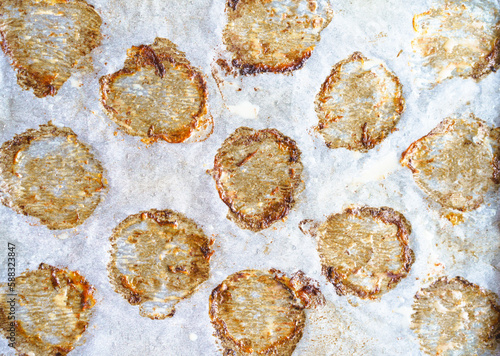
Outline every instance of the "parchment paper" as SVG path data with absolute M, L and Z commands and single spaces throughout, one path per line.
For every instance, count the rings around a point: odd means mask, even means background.
M 0 206 L 0 282 L 7 280 L 7 241 L 16 244 L 18 274 L 43 262 L 80 271 L 96 289 L 98 302 L 85 337 L 85 344 L 75 349 L 70 355 L 221 355 L 208 314 L 209 293 L 228 275 L 239 270 L 276 268 L 290 274 L 299 269 L 318 281 L 328 302 L 324 310 L 308 311 L 306 331 L 293 355 L 421 355 L 416 337 L 410 329 L 411 307 L 415 293 L 435 277 L 457 275 L 500 294 L 500 221 L 498 193 L 491 194 L 481 208 L 464 214 L 465 222 L 455 226 L 443 217 L 445 210 L 427 198 L 414 182 L 410 170 L 399 165 L 400 154 L 414 141 L 426 134 L 448 115 L 472 113 L 491 125 L 500 126 L 500 73 L 492 73 L 481 81 L 453 79 L 431 88 L 420 79 L 419 68 L 414 66 L 412 16 L 428 10 L 430 1 L 362 0 L 338 1 L 332 3 L 334 14 L 332 22 L 322 33 L 322 39 L 303 68 L 288 75 L 263 74 L 235 79 L 223 76 L 220 91 L 212 75 L 214 61 L 222 50 L 222 30 L 226 20 L 223 0 L 129 0 L 91 0 L 103 20 L 103 43 L 90 54 L 94 69 L 85 68 L 71 76 L 55 97 L 40 99 L 16 85 L 15 74 L 4 54 L 0 55 L 0 141 L 5 142 L 17 134 L 51 120 L 55 125 L 71 127 L 82 141 L 92 146 L 96 156 L 103 164 L 109 184 L 108 194 L 90 218 L 81 226 L 61 232 L 51 231 L 34 220 L 17 214 L 7 207 Z M 171 144 L 160 142 L 147 146 L 138 139 L 120 132 L 104 112 L 99 102 L 98 78 L 122 68 L 127 49 L 134 45 L 151 44 L 157 36 L 172 40 L 193 64 L 205 73 L 208 84 L 210 109 L 215 121 L 214 133 L 205 142 L 192 144 Z M 114 227 L 129 215 L 152 208 L 177 210 L 197 222 L 207 235 L 215 239 L 210 278 L 193 296 L 179 303 L 174 317 L 159 322 L 139 316 L 139 311 L 113 290 L 108 280 L 109 238 Z M 405 215 L 413 227 L 410 244 L 417 257 L 410 274 L 378 301 L 362 301 L 356 298 L 337 296 L 332 285 L 321 275 L 320 261 L 312 238 L 301 233 L 297 224 L 304 219 L 321 220 L 354 204 L 391 207 Z M 242 230 L 226 219 L 227 207 L 219 198 L 213 180 L 205 171 L 212 168 L 215 154 L 225 138 L 241 125 L 257 129 L 275 128 L 295 140 L 302 153 L 306 187 L 286 220 L 258 233 Z M 395 132 L 379 145 L 365 154 L 339 149 L 328 149 L 320 136 L 312 133 L 317 121 L 313 100 L 334 64 L 355 52 L 360 51 L 368 58 L 382 60 L 399 78 L 403 86 L 406 108 Z M 0 338 L 0 354 L 15 355 L 5 339 Z

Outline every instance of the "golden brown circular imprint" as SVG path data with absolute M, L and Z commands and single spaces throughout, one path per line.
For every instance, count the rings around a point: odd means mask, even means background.
M 323 272 L 327 278 L 335 287 L 338 295 L 354 295 L 364 299 L 376 299 L 396 286 L 400 280 L 408 275 L 414 260 L 414 255 L 409 246 L 409 236 L 411 232 L 411 226 L 402 214 L 387 207 L 377 208 L 365 207 L 347 208 L 343 213 L 330 215 L 324 223 L 317 223 L 305 219 L 299 226 L 304 233 L 310 233 L 318 240 L 318 250 L 321 261 Z
M 209 278 L 209 260 L 213 253 L 210 248 L 211 242 L 194 222 L 181 214 L 170 210 L 157 210 L 153 209 L 129 216 L 116 227 L 110 239 L 112 244 L 111 259 L 108 266 L 109 278 L 116 292 L 122 295 L 131 305 L 140 305 L 140 316 L 146 316 L 152 319 L 163 319 L 174 316 L 176 304 L 193 293 L 197 287 Z
M 440 0 L 435 2 L 433 7 L 426 12 L 416 15 L 413 20 L 413 27 L 418 34 L 412 42 L 413 49 L 423 58 L 423 66 L 429 66 L 434 72 L 438 83 L 445 79 L 457 77 L 480 79 L 500 67 L 500 18 L 498 5 L 495 1 L 487 0 L 476 1 Z
M 365 58 L 360 52 L 356 52 L 348 58 L 338 63 L 334 66 L 330 75 L 323 84 L 315 102 L 319 123 L 315 130 L 321 134 L 329 148 L 344 148 L 365 152 L 374 147 L 387 137 L 395 128 L 405 107 L 405 102 L 402 95 L 402 86 L 396 76 L 385 68 L 383 63 Z
M 243 75 L 264 72 L 273 72 L 277 73 L 291 71 L 301 68 L 306 60 L 310 57 L 316 45 L 320 40 L 320 33 L 330 22 L 334 15 L 327 0 L 288 0 L 284 1 L 272 0 L 228 0 L 226 4 L 227 24 L 223 32 L 223 42 L 227 50 L 233 54 L 231 65 Z M 224 68 L 228 66 L 222 58 L 217 61 Z
M 274 129 L 266 129 L 258 131 L 245 127 L 240 127 L 231 135 L 227 138 L 217 152 L 212 173 L 220 197 L 229 208 L 228 218 L 233 221 L 241 228 L 259 231 L 268 227 L 275 222 L 287 216 L 303 186 L 301 179 L 303 167 L 300 161 L 300 151 L 293 140 Z
M 78 60 L 90 53 L 93 49 L 100 45 L 101 39 L 100 28 L 102 21 L 98 13 L 85 0 L 2 0 L 0 4 L 0 31 L 3 40 L 2 47 L 5 54 L 10 58 L 12 66 L 17 72 L 17 82 L 24 89 L 33 89 L 33 93 L 38 97 L 53 96 L 71 75 L 73 68 L 77 65 Z
M 444 120 L 428 134 L 410 145 L 408 149 L 402 155 L 401 164 L 411 169 L 414 178 L 418 186 L 431 198 L 439 203 L 444 207 L 465 211 L 476 209 L 483 203 L 485 194 L 492 189 L 497 189 L 500 182 L 500 129 L 490 127 L 483 121 L 471 114 L 469 118 L 448 118 Z
M 411 328 L 417 335 L 422 350 L 428 355 L 459 356 L 481 355 L 487 350 L 494 350 L 498 343 L 496 339 L 499 335 L 500 321 L 500 307 L 497 302 L 498 297 L 495 293 L 485 290 L 474 284 L 460 277 L 453 278 L 441 277 L 429 286 L 420 290 L 415 296 L 412 318 Z
M 275 270 L 266 271 L 252 270 L 244 270 L 236 273 L 228 277 L 212 291 L 209 303 L 209 314 L 213 325 L 224 349 L 224 355 L 238 356 L 251 355 L 273 355 L 286 356 L 291 355 L 302 336 L 306 318 L 304 308 L 323 306 L 325 302 L 324 298 L 318 288 L 317 282 L 305 276 L 300 270 L 289 279 L 282 272 Z
M 101 101 L 108 116 L 129 135 L 144 137 L 143 142 L 151 143 L 161 139 L 171 143 L 203 141 L 213 132 L 213 120 L 208 111 L 206 83 L 202 73 L 198 69 L 191 66 L 184 53 L 178 50 L 175 44 L 166 39 L 156 38 L 152 45 L 145 45 L 135 46 L 128 50 L 124 68 L 115 73 L 104 76 L 100 79 Z
M 0 285 L 1 290 L 0 299 L 0 330 L 7 340 L 10 346 L 15 348 L 21 355 L 54 356 L 64 356 L 82 343 L 82 337 L 88 326 L 95 300 L 93 294 L 95 289 L 78 272 L 61 269 L 42 263 L 37 270 L 25 271 L 12 282 Z
M 39 219 L 42 224 L 53 230 L 66 229 L 80 225 L 91 215 L 101 201 L 106 190 L 103 180 L 103 169 L 99 161 L 94 158 L 89 147 L 77 140 L 77 136 L 70 128 L 53 126 L 51 122 L 36 129 L 30 129 L 23 133 L 4 143 L 0 149 L 0 197 L 3 204 L 11 208 L 18 213 Z

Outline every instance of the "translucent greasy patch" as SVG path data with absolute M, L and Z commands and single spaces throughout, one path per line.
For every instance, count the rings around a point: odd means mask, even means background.
M 324 299 L 317 287 L 317 282 L 306 277 L 300 271 L 290 279 L 280 272 L 275 270 L 267 272 L 255 270 L 246 270 L 231 275 L 213 290 L 210 299 L 210 316 L 217 335 L 225 349 L 224 355 L 291 355 L 302 335 L 306 316 L 303 310 L 309 304 L 305 301 L 316 300 L 313 305 L 324 304 Z
M 100 44 L 101 39 L 100 28 L 102 21 L 100 17 L 93 7 L 82 0 L 2 0 L 0 4 L 0 31 L 3 39 L 2 48 L 16 70 L 18 83 L 24 89 L 32 88 L 34 93 L 38 97 L 44 97 L 48 95 L 54 95 L 70 76 L 79 59 L 88 54 Z
M 204 140 L 212 133 L 213 121 L 208 112 L 206 84 L 202 74 L 198 69 L 192 67 L 182 51 L 177 50 L 176 45 L 166 39 L 157 38 L 152 45 L 133 46 L 128 52 L 124 68 L 115 73 L 101 78 L 101 100 L 108 115 L 115 122 L 126 132 L 131 135 L 145 137 L 147 142 L 153 142 L 160 139 L 173 143 Z
M 15 299 L 15 348 L 21 355 L 62 356 L 67 354 L 82 342 L 81 338 L 88 326 L 91 315 L 91 310 L 95 303 L 93 295 L 94 289 L 79 273 L 56 268 L 42 263 L 38 270 L 28 271 L 15 278 L 15 291 L 17 295 Z M 9 302 L 13 297 L 8 295 L 9 287 L 4 283 L 0 288 L 0 330 L 6 337 L 10 334 L 11 322 L 8 318 L 11 307 Z
M 324 223 L 312 225 L 316 227 L 309 231 L 318 239 L 318 249 L 324 274 L 335 287 L 338 294 L 343 295 L 351 294 L 363 298 L 375 299 L 396 286 L 401 279 L 406 277 L 409 272 L 414 259 L 413 252 L 408 245 L 408 239 L 412 228 L 403 215 L 387 207 L 377 208 L 364 207 L 348 209 L 340 214 L 330 215 Z M 306 221 L 301 223 L 301 230 L 305 225 Z
M 299 69 L 310 56 L 315 46 L 320 41 L 320 33 L 331 21 L 333 15 L 327 0 L 287 0 L 283 1 L 271 0 L 227 0 L 226 11 L 228 22 L 223 32 L 223 41 L 228 51 L 233 54 L 232 66 L 238 69 L 241 74 L 250 74 L 260 72 L 283 72 Z
M 319 123 L 315 130 L 321 134 L 329 148 L 335 148 L 344 147 L 352 150 L 367 151 L 379 143 L 394 130 L 404 109 L 404 100 L 402 96 L 402 86 L 396 76 L 387 70 L 383 64 L 379 62 L 368 60 L 358 52 L 334 66 L 330 75 L 323 84 L 315 102 Z
M 153 210 L 129 216 L 116 227 L 110 240 L 112 244 L 111 260 L 108 266 L 109 276 L 115 290 L 126 298 L 131 305 L 140 305 L 140 315 L 155 319 L 162 319 L 173 316 L 175 311 L 174 306 L 182 299 L 192 294 L 199 285 L 209 278 L 209 260 L 213 252 L 210 249 L 210 242 L 203 232 L 193 221 L 178 213 L 168 210 L 161 211 Z
M 466 2 L 455 0 L 440 0 L 429 10 L 421 14 L 416 15 L 413 20 L 413 25 L 417 35 L 412 42 L 413 49 L 424 58 L 423 65 L 432 67 L 435 72 L 437 82 L 454 77 L 470 77 L 478 79 L 497 69 L 500 64 L 500 16 L 498 10 L 498 5 L 495 1 L 487 0 L 470 1 Z
M 402 155 L 401 163 L 412 170 L 414 179 L 420 188 L 433 199 L 445 207 L 464 211 L 476 209 L 483 203 L 484 195 L 491 189 L 497 189 L 500 182 L 500 132 L 498 128 L 493 129 L 472 115 L 468 118 L 448 118 L 444 120 L 427 135 L 413 143 Z
M 53 126 L 50 122 L 46 125 L 41 125 L 38 130 L 31 129 L 4 143 L 0 149 L 0 190 L 2 203 L 18 213 L 38 218 L 41 223 L 54 230 L 71 228 L 82 224 L 93 212 L 102 199 L 105 192 L 105 186 L 103 182 L 103 168 L 91 153 L 89 147 L 78 141 L 75 133 L 70 128 Z
M 460 277 L 456 277 L 449 280 L 444 276 L 428 287 L 420 290 L 416 295 L 414 301 L 411 328 L 417 335 L 422 350 L 430 355 L 456 356 L 461 355 L 480 355 L 488 349 L 494 350 L 497 343 L 495 339 L 498 335 L 500 323 L 500 308 L 497 302 L 498 296 L 475 285 Z
M 302 189 L 301 175 L 303 167 L 300 161 L 300 152 L 294 141 L 274 129 L 269 129 L 257 131 L 246 127 L 240 127 L 230 136 L 226 139 L 215 157 L 213 174 L 220 197 L 229 208 L 228 218 L 234 221 L 242 228 L 257 231 L 264 229 L 287 215 L 294 204 L 297 195 Z

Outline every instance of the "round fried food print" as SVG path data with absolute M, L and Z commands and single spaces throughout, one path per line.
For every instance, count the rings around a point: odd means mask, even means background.
M 446 208 L 450 208 L 462 211 L 469 211 L 477 208 L 483 203 L 485 194 L 492 189 L 498 189 L 500 181 L 500 128 L 490 128 L 484 121 L 477 119 L 473 114 L 468 118 L 447 118 L 428 134 L 415 142 L 402 154 L 401 164 L 411 169 L 414 178 L 418 186 L 432 199 L 436 201 Z
M 55 95 L 60 88 L 67 80 L 80 59 L 88 54 L 95 48 L 100 45 L 101 39 L 100 28 L 102 21 L 98 13 L 85 0 L 2 0 L 0 4 L 0 32 L 3 38 L 2 47 L 4 52 L 10 59 L 13 67 L 17 72 L 17 82 L 24 89 L 33 89 L 33 93 L 38 97 L 44 97 L 48 95 Z
M 0 149 L 0 195 L 3 204 L 11 208 L 18 213 L 38 218 L 42 224 L 53 230 L 66 229 L 80 225 L 92 214 L 102 199 L 106 189 L 103 180 L 103 169 L 99 161 L 95 159 L 89 147 L 77 140 L 77 136 L 70 128 L 53 126 L 50 122 L 45 125 L 41 125 L 37 130 L 31 129 L 4 143 Z
M 201 229 L 191 220 L 179 213 L 169 210 L 150 210 L 129 216 L 116 227 L 110 240 L 112 244 L 111 257 L 108 267 L 110 280 L 116 292 L 120 294 L 131 304 L 140 306 L 140 315 L 155 319 L 163 319 L 174 316 L 176 304 L 193 293 L 199 285 L 209 278 L 209 261 L 212 254 L 210 247 L 210 242 Z
M 334 66 L 330 75 L 323 84 L 315 102 L 319 123 L 315 130 L 321 134 L 329 148 L 344 148 L 365 152 L 373 148 L 388 136 L 395 128 L 405 107 L 405 103 L 402 94 L 402 86 L 396 76 L 386 69 L 385 65 L 377 61 L 367 59 L 359 51 Z
M 149 143 L 154 142 L 160 139 L 170 143 L 191 142 L 205 140 L 213 131 L 213 121 L 208 111 L 206 83 L 202 73 L 198 69 L 191 66 L 184 53 L 178 50 L 175 44 L 166 39 L 156 38 L 152 45 L 145 45 L 135 46 L 128 50 L 124 68 L 115 73 L 100 78 L 101 88 L 101 100 L 107 114 L 122 129 L 130 135 L 142 137 L 144 142 Z
M 233 55 L 232 66 L 243 75 L 264 72 L 282 72 L 291 71 L 302 67 L 304 63 L 311 55 L 320 38 L 320 33 L 331 21 L 333 14 L 328 1 L 322 0 L 228 0 L 226 4 L 227 24 L 223 32 L 223 41 L 227 49 Z
M 210 297 L 209 313 L 218 338 L 225 350 L 224 355 L 242 356 L 249 355 L 272 355 L 287 356 L 291 355 L 302 336 L 306 318 L 304 308 L 324 305 L 324 299 L 317 286 L 317 282 L 307 277 L 300 271 L 294 274 L 290 280 L 282 273 L 276 270 L 265 271 L 253 270 L 244 270 L 236 273 L 228 277 L 218 286 L 214 289 Z
M 459 277 L 451 278 L 441 277 L 429 286 L 420 290 L 415 296 L 411 327 L 416 334 L 422 350 L 428 355 L 458 356 L 481 355 L 487 350 L 494 350 L 498 343 L 495 339 L 499 336 L 500 314 L 500 308 L 497 295 Z
M 500 16 L 497 2 L 489 0 L 471 1 L 449 0 L 440 0 L 435 2 L 431 9 L 414 17 L 413 26 L 417 34 L 412 43 L 413 48 L 423 59 L 423 65 L 432 68 L 437 83 L 449 78 L 458 77 L 479 79 L 496 70 L 500 65 Z
M 335 287 L 338 295 L 354 295 L 364 299 L 376 299 L 396 286 L 400 280 L 408 275 L 414 259 L 413 252 L 410 248 L 408 239 L 411 232 L 411 226 L 404 216 L 390 208 L 385 207 L 379 208 L 361 207 L 346 209 L 343 213 L 330 215 L 324 223 L 316 223 L 309 220 L 303 221 L 300 225 L 301 230 L 314 236 L 318 242 L 318 251 L 320 256 L 323 272 L 327 278 Z
M 300 152 L 293 140 L 285 136 L 275 129 L 267 129 L 258 131 L 245 127 L 240 127 L 230 136 L 226 139 L 218 151 L 214 161 L 214 168 L 212 172 L 220 197 L 229 208 L 228 218 L 232 220 L 241 228 L 255 231 L 259 231 L 268 227 L 272 224 L 288 215 L 295 202 L 296 197 L 303 188 L 301 177 L 303 167 L 300 161 Z
M 25 272 L 15 278 L 14 296 L 8 284 L 0 284 L 0 330 L 9 341 L 21 355 L 60 356 L 66 355 L 82 342 L 82 337 L 88 326 L 95 300 L 93 296 L 94 288 L 77 272 L 61 269 L 42 263 L 38 269 Z M 15 314 L 15 322 L 8 318 Z M 15 313 L 10 313 L 13 308 Z

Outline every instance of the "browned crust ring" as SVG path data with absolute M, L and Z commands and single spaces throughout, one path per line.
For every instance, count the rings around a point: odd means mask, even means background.
M 195 222 L 181 214 L 171 210 L 159 210 L 153 209 L 148 211 L 142 211 L 136 214 L 131 215 L 124 219 L 118 226 L 114 228 L 110 240 L 112 248 L 112 258 L 108 264 L 109 279 L 116 292 L 123 296 L 131 305 L 140 305 L 150 300 L 151 297 L 137 289 L 127 279 L 117 268 L 113 251 L 117 249 L 117 242 L 123 230 L 137 222 L 149 219 L 154 221 L 161 226 L 167 225 L 168 226 L 177 227 L 179 222 L 185 225 L 185 228 L 192 230 L 189 234 L 193 234 L 193 231 L 201 236 L 205 236 L 201 228 L 199 228 Z M 200 251 L 208 264 L 214 252 L 211 248 L 213 241 L 206 238 L 206 243 L 200 247 Z M 172 306 L 172 312 L 168 315 L 149 317 L 152 319 L 162 319 L 174 316 L 175 310 Z M 175 269 L 169 268 L 169 272 L 174 273 L 186 273 L 183 269 Z M 180 298 L 183 299 L 195 292 L 196 287 Z M 175 306 L 180 300 L 180 299 L 172 305 Z
M 18 205 L 16 201 L 10 196 L 10 185 L 9 181 L 15 177 L 14 166 L 17 154 L 28 147 L 34 141 L 44 138 L 66 137 L 77 142 L 79 146 L 87 153 L 93 157 L 93 162 L 97 168 L 101 173 L 101 186 L 98 191 L 103 191 L 107 189 L 103 181 L 102 176 L 104 170 L 100 162 L 94 158 L 89 147 L 85 144 L 77 140 L 77 136 L 70 127 L 60 127 L 53 125 L 50 121 L 46 124 L 40 125 L 38 129 L 29 129 L 22 133 L 15 136 L 9 141 L 4 142 L 0 148 L 0 173 L 3 177 L 0 186 L 0 199 L 2 204 L 12 209 L 17 213 L 28 216 L 30 216 L 23 205 Z M 74 227 L 81 224 L 86 220 L 81 218 L 78 213 L 75 221 L 66 221 L 60 222 L 47 218 L 36 216 L 40 221 L 50 229 L 65 229 Z
M 169 41 L 170 48 L 159 51 L 155 51 L 152 47 L 156 47 L 164 39 L 156 38 L 153 45 L 146 45 L 134 46 L 128 50 L 127 57 L 123 68 L 112 74 L 106 75 L 100 78 L 100 84 L 101 102 L 108 116 L 123 130 L 129 135 L 147 137 L 146 143 L 153 143 L 160 139 L 170 143 L 180 143 L 186 141 L 191 135 L 195 131 L 207 125 L 207 121 L 212 122 L 212 118 L 204 119 L 204 115 L 209 115 L 207 105 L 208 91 L 206 82 L 203 75 L 198 69 L 191 66 L 182 52 L 178 51 L 176 45 Z M 189 125 L 185 126 L 180 130 L 160 134 L 154 133 L 154 127 L 150 128 L 147 133 L 140 132 L 123 125 L 122 121 L 114 116 L 119 112 L 107 102 L 112 83 L 121 77 L 135 74 L 140 68 L 153 67 L 157 76 L 163 78 L 165 74 L 165 69 L 162 62 L 168 62 L 177 70 L 185 69 L 188 73 L 188 78 L 196 84 L 201 100 L 198 112 L 194 114 Z
M 26 277 L 32 275 L 36 275 L 38 271 L 42 271 L 46 270 L 50 272 L 50 277 L 53 289 L 57 290 L 61 287 L 60 283 L 63 281 L 73 290 L 78 291 L 81 295 L 81 311 L 89 310 L 93 308 L 96 303 L 94 296 L 95 288 L 81 275 L 76 271 L 68 271 L 41 262 L 37 270 L 27 271 L 22 274 Z M 74 349 L 74 342 L 68 341 L 57 345 L 45 343 L 38 335 L 30 335 L 21 325 L 22 319 L 14 322 L 16 333 L 15 349 L 22 355 L 27 355 L 29 351 L 34 351 L 38 354 L 45 355 L 64 356 Z M 7 338 L 9 333 L 6 329 L 9 329 L 12 321 L 8 319 L 6 310 L 4 311 L 0 306 L 0 330 Z M 76 327 L 80 330 L 80 336 L 85 332 L 88 326 L 88 321 L 81 320 L 76 323 Z M 22 300 L 22 295 L 18 295 L 17 300 Z M 73 339 L 78 340 L 78 335 Z
M 1 46 L 3 51 L 10 60 L 12 66 L 17 72 L 17 80 L 20 86 L 27 90 L 32 87 L 34 96 L 41 98 L 48 96 L 55 96 L 64 82 L 59 85 L 54 85 L 54 81 L 57 77 L 57 75 L 48 76 L 48 75 L 43 76 L 38 72 L 31 72 L 15 59 L 13 55 L 12 46 L 7 42 L 4 31 L 0 30 L 2 38 Z M 86 55 L 101 44 L 102 37 L 100 33 L 100 26 L 102 21 L 94 6 L 83 0 L 51 0 L 51 2 L 60 4 L 75 3 L 81 4 L 83 10 L 92 11 L 99 20 L 99 28 L 87 32 L 86 49 L 82 51 L 81 57 Z M 71 67 L 74 68 L 78 63 L 74 63 Z
M 231 298 L 231 293 L 227 286 L 226 281 L 236 282 L 240 279 L 245 279 L 253 275 L 260 274 L 264 272 L 253 270 L 245 270 L 233 274 L 228 277 L 213 290 L 209 298 L 209 316 L 214 327 L 216 336 L 220 339 L 224 349 L 224 355 L 238 355 L 254 354 L 254 350 L 234 338 L 230 333 L 223 319 L 218 318 L 219 308 L 223 305 L 225 301 Z M 271 269 L 267 272 L 290 293 L 291 298 L 294 298 L 294 308 L 299 309 L 322 306 L 324 305 L 325 300 L 319 289 L 317 281 L 307 277 L 302 271 L 297 271 L 290 279 L 284 273 L 276 269 Z M 295 322 L 294 329 L 289 335 L 274 343 L 266 346 L 266 349 L 258 353 L 268 355 L 291 355 L 302 336 L 305 324 Z
M 341 75 L 342 69 L 346 64 L 357 61 L 364 62 L 368 59 L 360 52 L 355 52 L 349 57 L 341 61 L 334 65 L 329 75 L 325 81 L 321 86 L 320 92 L 317 94 L 315 102 L 315 110 L 317 114 L 321 114 L 323 111 L 320 106 L 321 104 L 326 102 L 328 98 L 326 94 L 333 86 L 341 80 Z M 350 144 L 340 146 L 352 150 L 356 149 L 365 152 L 373 148 L 384 140 L 388 134 L 397 129 L 394 128 L 388 132 L 384 131 L 378 132 L 376 137 L 368 133 L 368 122 L 366 122 L 359 128 L 362 131 L 361 142 L 362 147 L 354 146 Z M 405 101 L 402 90 L 402 85 L 398 77 L 384 67 L 385 71 L 386 69 L 388 75 L 395 84 L 397 91 L 393 99 L 393 102 L 396 109 L 395 112 L 398 116 L 395 123 L 397 123 L 405 108 Z M 319 125 L 314 130 L 319 131 L 325 128 L 324 120 L 320 119 Z M 327 118 L 325 113 L 325 119 L 335 121 L 341 120 L 343 117 L 337 117 L 330 119 Z M 331 142 L 325 142 L 328 148 L 337 148 L 337 146 L 333 147 Z
M 274 137 L 280 148 L 288 150 L 290 156 L 289 163 L 300 163 L 300 157 L 301 153 L 294 140 L 284 135 L 275 129 L 267 129 L 256 131 L 247 127 L 240 127 L 224 141 L 223 146 L 219 150 L 214 160 L 214 168 L 212 172 L 220 198 L 227 205 L 230 210 L 229 217 L 243 228 L 255 231 L 259 231 L 267 228 L 273 223 L 286 217 L 295 203 L 294 194 L 299 190 L 302 183 L 299 177 L 294 177 L 295 171 L 291 168 L 289 172 L 291 178 L 297 180 L 296 184 L 292 187 L 292 191 L 281 205 L 281 210 L 268 215 L 256 223 L 250 219 L 236 208 L 230 195 L 221 182 L 221 176 L 224 171 L 222 163 L 222 148 L 245 142 L 259 142 L 261 138 L 270 135 Z

